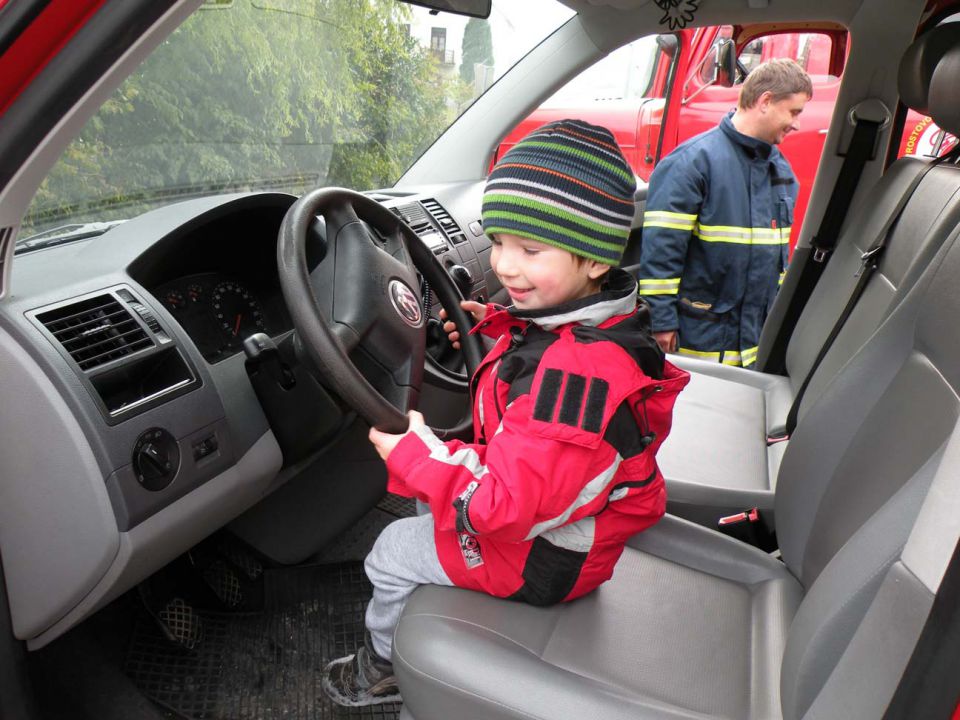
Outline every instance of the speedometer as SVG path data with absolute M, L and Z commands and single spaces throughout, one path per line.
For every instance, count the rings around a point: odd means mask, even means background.
M 211 307 L 230 346 L 237 346 L 246 338 L 255 333 L 265 331 L 265 327 L 262 309 L 256 298 L 240 283 L 228 281 L 219 284 L 215 287 L 211 297 Z

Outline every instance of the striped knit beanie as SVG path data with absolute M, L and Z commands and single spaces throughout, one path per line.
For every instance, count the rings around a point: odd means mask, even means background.
M 500 159 L 491 172 L 486 185 L 482 205 L 483 230 L 488 234 L 503 233 L 526 237 L 564 249 L 576 255 L 614 266 L 619 264 L 630 232 L 634 211 L 635 176 L 609 130 L 578 120 L 561 120 L 544 125 L 523 138 Z

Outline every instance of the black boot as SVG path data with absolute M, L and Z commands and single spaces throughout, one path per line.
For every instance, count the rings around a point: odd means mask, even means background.
M 357 707 L 396 702 L 401 700 L 396 679 L 391 662 L 379 656 L 373 649 L 369 632 L 366 632 L 363 644 L 355 653 L 330 662 L 324 669 L 322 677 L 322 687 L 334 703 L 342 706 Z

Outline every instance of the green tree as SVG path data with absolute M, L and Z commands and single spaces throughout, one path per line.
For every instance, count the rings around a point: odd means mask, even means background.
M 465 26 L 462 44 L 460 75 L 462 80 L 467 83 L 473 83 L 475 76 L 475 64 L 480 64 L 493 66 L 494 62 L 492 37 L 489 22 L 477 18 L 470 18 Z
M 363 190 L 391 184 L 452 119 L 448 98 L 459 95 L 458 81 L 443 78 L 431 57 L 406 32 L 410 9 L 392 0 L 240 0 L 227 7 L 198 12 L 171 35 L 101 108 L 66 151 L 39 189 L 24 225 L 25 234 L 69 220 L 75 222 L 129 217 L 159 203 L 220 191 L 274 188 L 299 194 L 317 186 L 337 184 Z

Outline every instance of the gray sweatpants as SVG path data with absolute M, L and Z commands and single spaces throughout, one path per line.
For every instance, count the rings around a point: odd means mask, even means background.
M 365 561 L 366 573 L 373 586 L 373 596 L 367 608 L 365 621 L 371 637 L 374 650 L 383 658 L 391 658 L 393 634 L 404 606 L 412 593 L 419 585 L 428 584 L 451 586 L 451 582 L 439 562 L 434 537 L 433 515 L 427 514 L 394 521 L 382 531 Z

